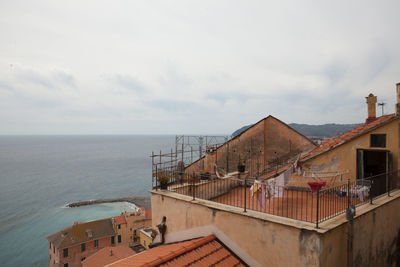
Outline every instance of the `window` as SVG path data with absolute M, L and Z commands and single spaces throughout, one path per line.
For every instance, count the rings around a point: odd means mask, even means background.
M 146 247 L 146 240 L 142 240 L 144 241 L 144 247 Z
M 118 235 L 118 243 L 121 243 L 121 235 Z
M 121 225 L 119 223 L 118 225 L 118 229 L 121 229 Z
M 64 267 L 68 267 L 69 266 L 68 263 L 64 263 Z
M 86 258 L 86 257 L 84 257 L 80 259 L 82 260 L 80 261 L 84 261 Z
M 111 243 L 112 245 L 115 244 L 115 237 L 113 236 L 111 236 Z
M 53 243 L 53 252 L 55 255 L 55 247 Z
M 98 240 L 95 240 L 94 243 L 94 247 L 97 248 L 98 246 Z
M 66 249 L 63 249 L 63 257 L 68 257 L 68 248 L 64 248 Z
M 84 252 L 86 249 L 85 243 L 81 244 L 81 252 Z
M 386 147 L 386 134 L 371 134 L 370 145 L 372 147 Z
M 49 242 L 49 249 L 51 249 L 51 242 Z

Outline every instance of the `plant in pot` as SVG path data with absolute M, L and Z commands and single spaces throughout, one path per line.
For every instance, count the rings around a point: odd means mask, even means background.
M 158 180 L 160 184 L 160 188 L 163 189 L 167 189 L 167 186 L 170 179 L 168 176 L 169 175 L 164 174 L 160 174 L 157 179 L 158 179 Z
M 243 173 L 245 170 L 245 162 L 242 160 L 240 160 L 238 164 L 238 171 L 239 173 Z
M 211 176 L 212 175 L 208 172 L 204 172 L 204 171 L 200 173 L 200 179 L 203 180 L 209 180 Z

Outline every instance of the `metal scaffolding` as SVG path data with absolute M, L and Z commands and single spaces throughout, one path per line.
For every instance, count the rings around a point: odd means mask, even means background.
M 152 181 L 154 182 L 158 173 L 166 173 L 170 174 L 179 172 L 180 173 L 184 172 L 185 167 L 200 159 L 205 155 L 207 151 L 214 150 L 221 145 L 225 143 L 229 140 L 229 136 L 200 136 L 178 135 L 175 138 L 175 151 L 171 148 L 170 152 L 162 152 L 156 153 L 153 151 L 151 156 L 152 160 Z

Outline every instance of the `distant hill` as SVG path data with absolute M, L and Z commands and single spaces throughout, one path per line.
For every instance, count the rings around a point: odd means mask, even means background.
M 361 125 L 362 124 L 337 124 L 331 123 L 333 124 L 314 125 L 302 124 L 292 123 L 288 125 L 290 126 L 299 132 L 306 136 L 321 137 L 329 137 L 329 138 L 337 136 L 349 131 Z
M 312 125 L 304 124 L 290 123 L 292 124 L 287 124 L 299 132 L 306 136 L 311 137 L 326 137 L 331 138 L 342 134 L 348 131 L 361 125 L 362 124 L 335 124 L 335 123 L 319 125 Z M 238 135 L 252 126 L 253 124 L 246 126 L 244 126 L 237 130 L 232 133 L 232 138 Z

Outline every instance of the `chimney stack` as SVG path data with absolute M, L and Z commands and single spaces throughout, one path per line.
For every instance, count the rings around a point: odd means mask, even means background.
M 397 99 L 396 103 L 395 110 L 397 116 L 400 116 L 400 83 L 397 83 L 396 86 L 396 93 Z
M 369 123 L 375 120 L 376 118 L 376 109 L 377 97 L 370 93 L 368 97 L 366 97 L 366 102 L 368 106 L 368 118 L 366 119 L 366 123 Z M 399 100 L 399 96 L 398 94 L 398 98 Z M 400 89 L 399 86 L 398 89 Z

